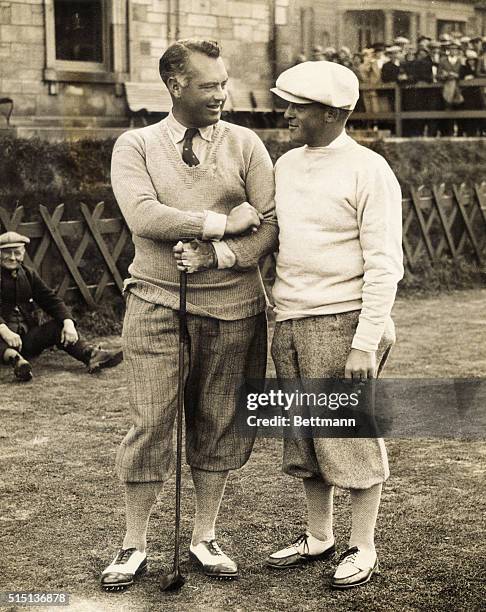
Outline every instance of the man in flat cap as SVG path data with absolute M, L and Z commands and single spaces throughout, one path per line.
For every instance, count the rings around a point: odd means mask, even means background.
M 272 91 L 289 103 L 285 116 L 288 120 L 291 142 L 300 145 L 282 156 L 276 163 L 276 205 L 280 242 L 273 295 L 277 322 L 271 351 L 279 381 L 318 379 L 364 379 L 376 377 L 383 367 L 394 341 L 394 328 L 390 315 L 398 282 L 403 275 L 401 240 L 402 227 L 400 186 L 387 162 L 378 154 L 358 144 L 345 133 L 345 125 L 359 97 L 357 78 L 348 68 L 324 61 L 298 65 L 282 73 Z M 333 490 L 335 486 L 351 490 L 352 526 L 348 549 L 342 554 L 332 582 L 333 588 L 344 589 L 364 584 L 377 571 L 378 562 L 374 544 L 374 531 L 383 483 L 389 474 L 386 450 L 382 439 L 291 436 L 284 440 L 283 468 L 286 473 L 303 479 L 308 511 L 308 529 L 293 544 L 269 556 L 266 564 L 275 569 L 293 568 L 314 560 L 331 558 L 335 550 L 332 522 Z
M 13 231 L 9 231 L 0 236 L 0 362 L 11 365 L 17 380 L 26 382 L 32 379 L 32 366 L 26 358 L 37 356 L 46 348 L 57 346 L 79 361 L 83 362 L 91 373 L 103 368 L 115 366 L 122 360 L 122 350 L 104 350 L 90 345 L 80 338 L 71 315 L 64 302 L 48 287 L 34 270 L 23 265 L 26 244 L 30 242 L 29 238 Z M 36 322 L 35 311 L 38 307 L 43 310 L 53 319 L 41 325 Z

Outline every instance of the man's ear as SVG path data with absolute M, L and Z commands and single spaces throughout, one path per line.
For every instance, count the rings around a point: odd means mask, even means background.
M 180 98 L 182 90 L 182 85 L 181 83 L 176 76 L 172 76 L 167 79 L 167 87 L 172 97 L 176 98 Z
M 332 108 L 328 108 L 325 112 L 325 122 L 328 123 L 333 123 L 337 121 L 338 119 L 339 113 L 337 109 Z

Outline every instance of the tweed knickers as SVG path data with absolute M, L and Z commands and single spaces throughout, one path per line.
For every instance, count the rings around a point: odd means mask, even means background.
M 248 460 L 254 443 L 254 435 L 244 436 L 236 430 L 236 393 L 244 378 L 261 378 L 265 376 L 267 342 L 265 313 L 244 319 L 227 321 L 187 314 L 187 325 L 191 348 L 190 355 L 186 346 L 185 425 L 186 460 L 191 466 L 208 471 L 222 471 L 239 468 Z M 124 363 L 126 368 L 132 426 L 122 442 L 116 457 L 117 474 L 123 482 L 165 481 L 174 468 L 173 429 L 177 406 L 178 360 L 178 313 L 164 306 L 150 303 L 129 292 L 123 330 Z
M 323 379 L 344 378 L 345 366 L 359 318 L 360 310 L 332 315 L 325 315 L 277 322 L 272 345 L 272 354 L 278 379 L 319 378 Z M 283 469 L 285 473 L 302 478 L 321 477 L 326 483 L 344 488 L 364 489 L 386 480 L 389 475 L 387 452 L 382 438 L 330 438 L 284 438 Z M 379 374 L 383 368 L 395 339 L 394 323 L 389 319 L 376 354 Z

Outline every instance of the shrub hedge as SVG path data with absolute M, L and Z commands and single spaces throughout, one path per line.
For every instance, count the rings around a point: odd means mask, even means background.
M 109 177 L 111 153 L 115 139 L 99 140 L 82 140 L 75 142 L 53 143 L 37 139 L 18 139 L 8 136 L 0 140 L 0 205 L 10 211 L 23 204 L 27 213 L 24 218 L 31 220 L 37 218 L 39 205 L 44 204 L 51 210 L 62 201 L 66 205 L 64 219 L 79 218 L 79 203 L 84 202 L 90 207 L 102 200 L 106 203 L 105 215 L 116 216 L 120 214 L 110 187 Z M 441 183 L 472 183 L 486 180 L 486 140 L 415 140 L 403 141 L 374 141 L 366 145 L 386 158 L 398 177 L 405 194 L 408 186 L 430 185 Z M 412 275 L 408 273 L 401 285 L 401 292 L 433 292 L 481 285 L 484 281 L 475 264 L 464 262 L 459 266 L 445 260 L 439 272 L 426 262 Z M 289 144 L 270 139 L 265 143 L 274 161 L 289 149 Z M 111 310 L 105 319 L 110 320 L 112 314 Z
M 66 218 L 76 218 L 79 202 L 83 201 L 91 206 L 102 199 L 107 203 L 107 211 L 118 214 L 109 181 L 110 157 L 115 139 L 99 140 L 82 140 L 75 142 L 53 143 L 35 139 L 18 139 L 7 135 L 0 142 L 0 206 L 11 210 L 20 205 L 24 205 L 30 218 L 35 217 L 39 204 L 45 204 L 51 209 L 60 202 L 66 203 Z M 365 144 L 387 159 L 400 181 L 405 194 L 408 186 L 428 185 L 442 183 L 472 183 L 486 180 L 486 139 L 458 140 L 427 140 L 414 139 L 406 141 L 375 141 Z M 266 144 L 274 161 L 290 148 L 288 144 L 269 139 Z

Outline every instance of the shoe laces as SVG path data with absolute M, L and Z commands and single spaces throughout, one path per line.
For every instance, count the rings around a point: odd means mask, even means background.
M 114 562 L 116 564 L 122 564 L 127 563 L 133 553 L 136 549 L 137 548 L 130 548 L 126 549 L 120 549 L 116 558 Z
M 215 540 L 212 540 L 208 542 L 208 547 L 210 551 L 216 555 L 223 556 L 224 554 Z
M 338 563 L 339 562 L 340 563 L 344 561 L 353 563 L 358 555 L 359 551 L 358 547 L 354 546 L 354 547 L 350 548 L 340 555 Z
M 305 555 L 310 553 L 310 550 L 308 542 L 308 534 L 304 532 L 301 536 L 300 535 L 294 543 L 293 541 L 293 546 L 295 546 L 298 550 L 299 546 L 303 545 L 303 554 Z

